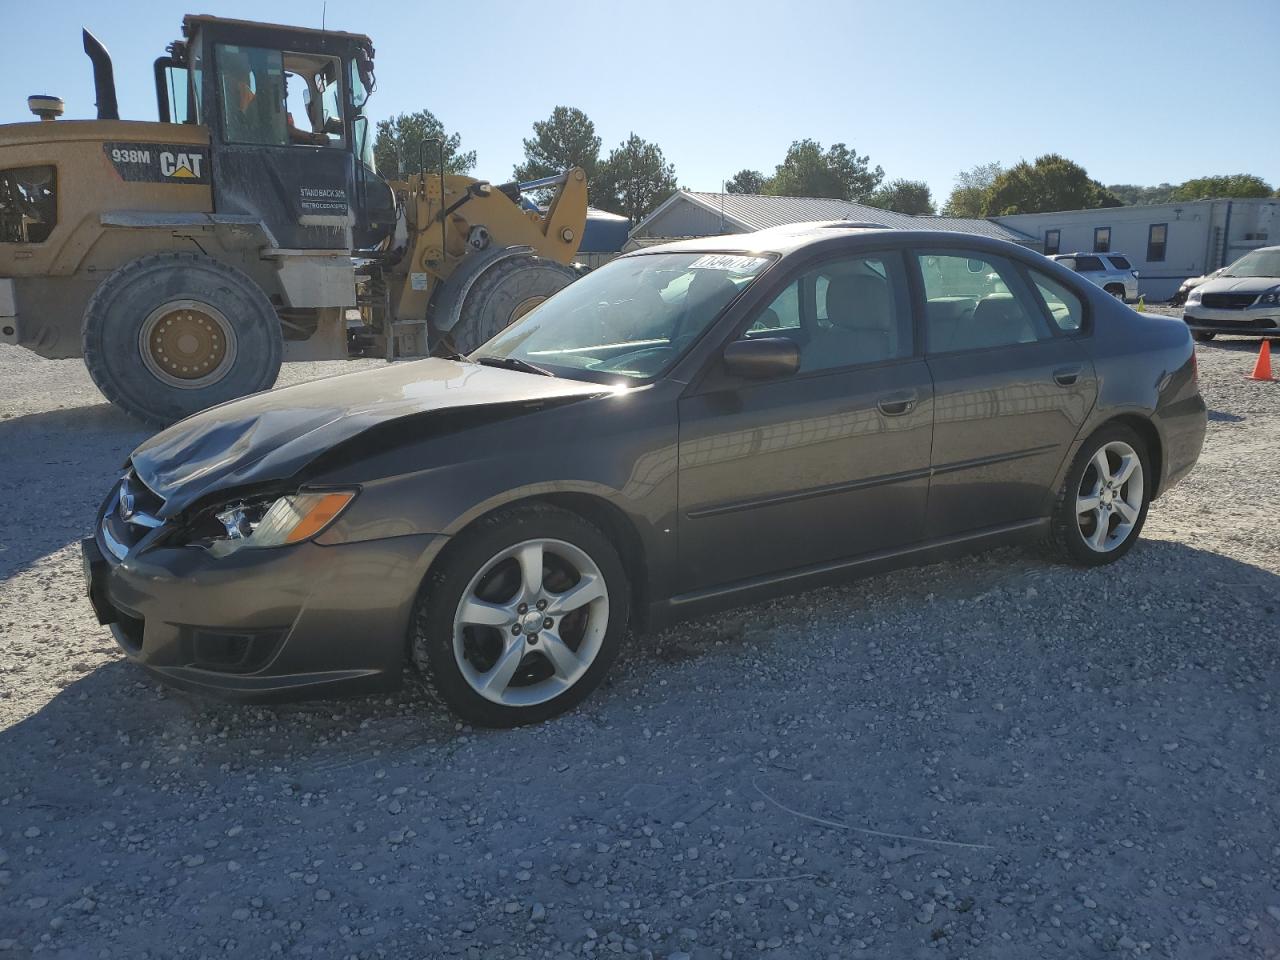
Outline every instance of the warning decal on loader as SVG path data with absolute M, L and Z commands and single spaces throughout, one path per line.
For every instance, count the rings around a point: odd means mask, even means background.
M 209 181 L 209 150 L 191 145 L 125 142 L 108 142 L 103 144 L 105 154 L 123 180 L 131 182 L 164 183 L 207 185 Z

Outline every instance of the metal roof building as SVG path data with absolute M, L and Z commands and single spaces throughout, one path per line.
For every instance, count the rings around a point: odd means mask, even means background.
M 632 229 L 625 250 L 681 238 L 750 232 L 791 223 L 838 220 L 850 220 L 877 224 L 896 229 L 931 229 L 983 235 L 1038 248 L 1039 240 L 1018 230 L 989 220 L 907 215 L 861 204 L 835 199 L 699 192 L 680 190 L 661 204 Z

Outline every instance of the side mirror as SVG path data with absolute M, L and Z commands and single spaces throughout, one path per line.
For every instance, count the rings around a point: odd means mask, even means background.
M 763 337 L 736 340 L 724 349 L 723 358 L 725 370 L 731 375 L 758 380 L 780 378 L 793 375 L 800 370 L 800 347 L 794 340 L 784 337 Z

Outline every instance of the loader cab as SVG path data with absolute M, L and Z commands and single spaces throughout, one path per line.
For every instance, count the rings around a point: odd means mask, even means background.
M 263 24 L 205 16 L 187 16 L 183 24 L 184 39 L 169 46 L 169 55 L 156 61 L 154 68 L 159 115 L 162 122 L 203 124 L 211 131 L 211 180 L 215 214 L 260 219 L 279 248 L 287 250 L 367 250 L 377 246 L 394 231 L 396 211 L 392 191 L 373 169 L 373 127 L 363 110 L 375 86 L 372 41 L 361 35 Z

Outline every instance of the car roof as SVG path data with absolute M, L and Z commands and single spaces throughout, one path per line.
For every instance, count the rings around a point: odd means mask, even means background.
M 632 257 L 655 253 L 686 252 L 719 252 L 776 254 L 786 256 L 799 251 L 827 247 L 847 247 L 848 239 L 855 237 L 867 241 L 854 245 L 872 249 L 879 240 L 890 239 L 893 243 L 951 247 L 959 246 L 1002 253 L 1012 250 L 1027 250 L 1008 241 L 980 235 L 938 230 L 902 230 L 867 221 L 836 220 L 789 224 L 753 232 L 691 238 L 646 246 L 625 255 Z
M 1092 252 L 1079 251 L 1068 253 L 1060 253 L 1053 255 L 1053 258 L 1074 257 L 1082 257 L 1089 256 L 1096 257 L 1103 256 L 1114 257 L 1118 256 L 1130 259 L 1127 254 L 1118 251 L 1098 252 Z

